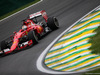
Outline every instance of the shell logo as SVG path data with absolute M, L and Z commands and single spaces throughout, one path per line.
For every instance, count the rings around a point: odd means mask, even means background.
M 26 30 L 26 34 L 28 34 L 28 32 Z
M 28 22 L 28 25 L 31 25 L 31 22 Z
M 14 44 L 18 42 L 16 41 L 13 42 Z
M 39 25 L 38 28 L 40 33 L 42 30 L 42 29 Z

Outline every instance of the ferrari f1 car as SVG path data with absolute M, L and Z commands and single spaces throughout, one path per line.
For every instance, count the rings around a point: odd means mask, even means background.
M 43 10 L 36 13 L 32 13 L 34 14 L 29 15 L 27 19 L 23 20 L 22 28 L 17 32 L 14 32 L 13 35 L 10 36 L 10 41 L 6 41 L 6 40 L 1 41 L 1 47 L 0 54 L 4 54 L 2 55 L 8 54 L 14 51 L 22 49 L 28 46 L 30 46 L 38 43 L 38 40 L 45 34 L 58 28 L 59 28 L 59 24 L 57 18 L 55 17 L 50 17 L 48 18 L 46 13 L 45 10 Z M 38 18 L 40 17 L 44 18 L 44 21 L 41 21 L 41 18 Z

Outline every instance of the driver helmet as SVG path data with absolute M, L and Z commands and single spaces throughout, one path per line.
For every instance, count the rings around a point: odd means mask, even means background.
M 23 25 L 27 25 L 27 22 L 23 22 Z

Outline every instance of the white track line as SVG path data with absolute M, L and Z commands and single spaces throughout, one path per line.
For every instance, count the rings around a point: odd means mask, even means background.
M 40 0 L 40 1 L 27 7 L 11 15 L 1 20 L 0 21 L 0 22 L 5 20 L 21 12 L 37 4 L 38 4 L 44 0 Z
M 50 49 L 58 39 L 60 39 L 67 31 L 68 33 L 69 28 L 70 29 L 81 20 L 87 16 L 88 15 L 95 10 L 100 7 L 100 5 L 98 6 L 92 10 L 84 16 L 77 21 L 68 28 L 62 33 L 53 41 L 51 43 L 41 54 L 37 60 L 36 65 L 38 70 L 42 71 L 41 72 L 53 74 L 69 74 L 73 73 L 86 72 L 86 71 L 81 70 L 83 71 L 71 72 L 62 72 L 58 71 L 60 72 L 52 70 L 47 68 L 43 66 L 45 64 L 43 64 L 45 56 L 47 53 L 49 49 L 50 51 Z M 88 70 L 87 69 L 87 71 L 88 71 Z
M 64 50 L 60 51 L 60 53 L 61 53 L 71 50 L 69 49 L 73 49 L 73 48 L 81 45 L 86 44 L 88 43 L 87 39 L 85 42 L 84 40 L 81 44 L 80 42 L 78 46 L 78 44 L 73 44 L 75 45 L 71 46 L 68 48 Z M 49 58 L 59 54 L 59 52 L 57 52 L 46 56 L 46 58 Z M 89 48 L 91 46 L 86 46 Z M 74 50 L 73 51 L 74 53 Z
M 87 34 L 81 37 L 68 42 L 55 47 L 53 47 L 49 50 L 52 51 L 53 51 L 53 50 L 61 48 L 70 44 L 78 41 L 81 39 L 82 39 L 88 36 L 95 35 L 97 33 L 91 33 Z M 75 46 L 79 46 L 77 45 L 79 44 L 75 45 Z
M 77 67 L 67 70 L 70 71 L 75 70 L 83 67 L 93 63 L 99 60 L 100 60 L 100 59 L 96 59 L 92 61 L 80 66 L 81 67 Z M 73 63 L 72 65 L 76 63 L 78 62 Z M 80 62 L 81 60 L 77 61 Z M 83 60 L 85 59 L 81 59 Z M 99 65 L 100 65 L 100 64 L 99 63 Z M 65 66 L 64 65 L 64 67 L 65 67 Z M 62 66 L 62 68 L 63 68 L 63 67 Z
M 46 64 L 51 63 L 57 60 L 62 59 L 62 58 L 67 56 L 75 52 L 74 50 L 73 52 L 67 54 L 63 56 L 59 57 L 55 59 L 53 59 L 49 61 L 46 62 Z M 82 55 L 90 54 L 90 52 L 83 52 L 86 54 L 82 54 L 84 53 L 78 55 L 66 60 L 62 61 L 61 63 L 63 63 L 67 61 L 69 61 L 79 56 L 84 56 Z M 55 65 L 60 64 L 59 61 L 58 63 L 51 65 L 48 67 L 57 66 Z M 77 50 L 76 51 L 82 51 L 82 48 Z M 87 49 L 87 47 L 83 48 L 83 49 Z M 87 50 L 85 50 L 85 51 L 86 51 Z
M 87 27 L 79 31 L 74 33 L 73 35 L 73 33 L 67 36 L 63 37 L 62 38 L 58 40 L 58 42 L 63 40 L 68 39 L 77 34 L 84 31 L 84 30 L 94 28 L 100 26 L 100 24 L 95 24 L 95 25 Z
M 80 28 L 87 24 L 86 22 L 86 24 L 84 24 L 81 26 L 76 27 L 69 30 L 68 32 L 71 32 L 72 31 Z M 97 19 L 94 19 L 87 23 L 89 23 L 92 21 L 96 20 L 100 20 L 100 18 L 95 18 Z
M 98 13 L 92 16 L 90 16 L 86 18 L 85 17 L 82 21 L 81 19 L 81 22 L 87 20 L 88 20 L 94 17 L 94 16 L 98 16 L 96 15 L 100 14 L 100 12 L 98 12 Z

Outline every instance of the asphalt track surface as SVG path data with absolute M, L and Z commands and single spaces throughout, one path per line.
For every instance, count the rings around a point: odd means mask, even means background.
M 21 20 L 25 19 L 29 14 L 39 11 L 43 9 L 47 11 L 48 16 L 55 16 L 57 17 L 59 21 L 60 27 L 59 29 L 52 32 L 40 40 L 38 44 L 28 49 L 24 50 L 21 51 L 14 54 L 11 54 L 7 56 L 3 57 L 0 58 L 0 75 L 50 75 L 52 74 L 48 74 L 40 72 L 36 67 L 36 63 L 37 59 L 39 56 L 48 45 L 60 34 L 67 28 L 87 13 L 93 9 L 97 6 L 100 5 L 100 0 L 43 0 L 42 2 L 28 9 L 24 10 L 24 11 L 9 18 L 1 22 L 0 23 L 0 41 L 4 40 L 5 39 L 13 33 L 13 31 L 18 31 L 21 27 Z M 71 74 L 74 75 L 76 74 Z M 7 10 L 6 8 L 5 10 Z

